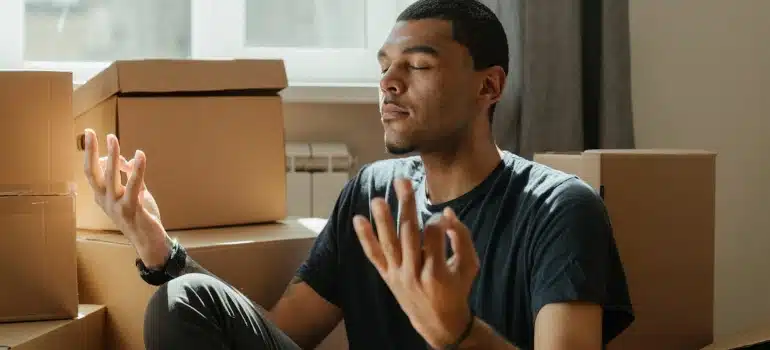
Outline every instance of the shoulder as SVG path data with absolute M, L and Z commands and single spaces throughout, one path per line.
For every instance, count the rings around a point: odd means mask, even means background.
M 520 181 L 524 187 L 523 191 L 526 197 L 538 202 L 542 206 L 546 206 L 551 209 L 555 206 L 572 205 L 576 203 L 588 203 L 601 204 L 602 200 L 597 191 L 576 175 L 564 172 L 536 162 L 505 152 L 503 157 L 507 168 L 512 174 L 513 181 Z
M 541 229 L 553 225 L 554 220 L 565 224 L 578 224 L 574 221 L 582 222 L 587 220 L 596 223 L 604 223 L 607 219 L 604 203 L 597 190 L 574 174 L 570 174 L 533 161 L 510 154 L 506 154 L 504 158 L 508 170 L 512 172 L 512 181 L 521 183 L 523 187 L 521 205 L 529 210 L 534 217 Z

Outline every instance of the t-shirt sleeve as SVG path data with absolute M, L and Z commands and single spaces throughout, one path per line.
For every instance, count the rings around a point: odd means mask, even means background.
M 594 190 L 580 180 L 572 179 L 557 186 L 538 212 L 540 225 L 535 234 L 533 250 L 531 286 L 533 320 L 542 307 L 550 303 L 571 302 L 575 301 L 595 303 L 603 306 L 603 334 L 606 342 L 614 338 L 629 326 L 634 318 L 625 275 L 615 242 L 609 217 L 602 200 Z
M 309 253 L 308 257 L 298 269 L 295 275 L 301 280 L 306 283 L 322 297 L 331 303 L 340 307 L 339 286 L 339 264 L 340 238 L 346 237 L 345 233 L 352 225 L 353 203 L 358 185 L 358 177 L 354 177 L 345 185 L 338 198 L 326 224 L 314 242 Z

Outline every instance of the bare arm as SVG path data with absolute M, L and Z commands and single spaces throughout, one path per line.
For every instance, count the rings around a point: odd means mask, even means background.
M 500 335 L 490 326 L 480 319 L 476 318 L 470 334 L 467 339 L 460 344 L 460 349 L 475 350 L 475 349 L 496 350 L 517 350 L 518 348 L 513 345 Z
M 535 327 L 534 350 L 602 350 L 602 310 L 599 305 L 587 303 L 557 303 L 544 306 L 536 317 Z M 517 348 L 495 332 L 492 328 L 481 320 L 477 318 L 470 335 L 461 345 L 460 349 L 513 350 Z
M 303 349 L 312 349 L 322 342 L 341 321 L 343 317 L 341 310 L 321 297 L 306 283 L 296 276 L 290 283 L 285 292 L 278 302 L 269 312 L 269 319 Z
M 535 337 L 534 341 L 536 350 L 601 350 L 603 345 L 602 332 L 602 307 L 596 304 L 574 302 L 576 303 L 564 303 L 550 304 L 543 307 L 536 317 L 535 328 Z

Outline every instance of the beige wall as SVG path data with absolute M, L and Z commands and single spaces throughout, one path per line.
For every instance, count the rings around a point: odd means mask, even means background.
M 356 167 L 388 156 L 384 146 L 384 135 L 380 120 L 380 115 L 376 104 L 313 104 L 287 103 L 284 108 L 285 116 L 286 141 L 305 142 L 339 142 L 346 143 L 352 155 L 357 158 Z
M 637 146 L 641 148 L 658 147 L 702 148 L 718 151 L 715 322 L 717 335 L 732 332 L 770 318 L 770 189 L 770 42 L 767 38 L 770 33 L 770 0 L 631 0 L 632 84 Z

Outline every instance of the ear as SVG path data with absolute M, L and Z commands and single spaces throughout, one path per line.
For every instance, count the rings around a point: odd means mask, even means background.
M 486 69 L 481 72 L 483 74 L 479 96 L 482 99 L 486 100 L 491 105 L 498 102 L 502 96 L 502 92 L 505 86 L 506 80 L 506 74 L 502 67 L 498 66 L 494 66 Z

